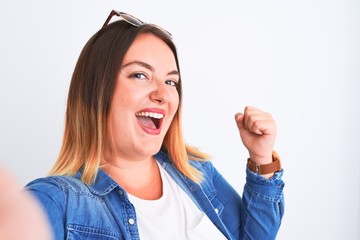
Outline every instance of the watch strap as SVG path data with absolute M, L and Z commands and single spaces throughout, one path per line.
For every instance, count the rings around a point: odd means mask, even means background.
M 248 167 L 251 171 L 261 175 L 266 174 L 273 173 L 281 170 L 281 163 L 279 155 L 274 151 L 273 150 L 272 157 L 273 162 L 268 164 L 263 164 L 261 165 L 253 161 L 249 158 L 248 159 Z

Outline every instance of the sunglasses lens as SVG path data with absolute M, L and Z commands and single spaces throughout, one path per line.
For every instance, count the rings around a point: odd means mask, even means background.
M 125 21 L 137 27 L 138 27 L 144 24 L 142 21 L 135 17 L 131 15 L 126 13 L 122 13 L 121 16 Z

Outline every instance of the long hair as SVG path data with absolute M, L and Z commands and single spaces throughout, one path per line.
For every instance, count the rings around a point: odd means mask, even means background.
M 109 137 L 109 115 L 116 77 L 124 57 L 137 35 L 141 33 L 149 33 L 158 37 L 166 43 L 173 52 L 179 73 L 180 71 L 176 47 L 170 38 L 159 29 L 151 25 L 145 25 L 138 27 L 132 26 L 124 21 L 120 20 L 108 25 L 105 31 L 95 33 L 85 45 L 79 57 L 72 76 L 68 95 L 63 142 L 58 158 L 49 175 L 73 175 L 82 169 L 82 181 L 90 185 L 95 180 L 103 155 L 104 145 Z M 202 178 L 201 173 L 190 165 L 189 158 L 195 160 L 205 160 L 209 156 L 185 144 L 182 132 L 181 120 L 182 88 L 180 79 L 177 88 L 179 96 L 179 106 L 163 142 L 162 149 L 166 151 L 176 168 L 187 177 L 196 182 L 200 182 Z

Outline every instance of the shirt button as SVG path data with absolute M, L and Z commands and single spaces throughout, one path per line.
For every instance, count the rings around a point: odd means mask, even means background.
M 217 215 L 219 212 L 219 211 L 216 207 L 214 210 L 216 213 Z
M 134 219 L 130 218 L 128 221 L 129 224 L 132 225 L 135 223 Z

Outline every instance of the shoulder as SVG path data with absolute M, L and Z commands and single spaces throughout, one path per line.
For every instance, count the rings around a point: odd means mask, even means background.
M 189 160 L 192 167 L 196 168 L 199 171 L 204 174 L 217 175 L 218 173 L 215 167 L 211 161 L 209 160 Z
M 56 190 L 54 189 L 64 190 L 69 188 L 71 189 L 78 190 L 84 188 L 86 188 L 86 186 L 80 179 L 75 176 L 47 176 L 49 177 L 39 178 L 34 180 L 28 183 L 25 188 L 27 189 L 36 190 Z
M 34 180 L 30 182 L 25 186 L 25 190 L 30 191 L 34 195 L 35 195 L 39 198 L 47 198 L 52 199 L 57 202 L 62 199 L 64 200 L 70 192 L 76 193 L 89 191 L 88 186 L 81 181 L 81 180 L 74 176 L 48 176 L 50 177 L 39 178 Z
M 219 179 L 222 179 L 222 177 L 211 161 L 208 160 L 206 161 L 190 160 L 190 164 L 200 172 L 201 172 L 202 176 L 202 180 L 200 183 L 201 187 L 207 192 L 209 192 L 212 194 L 217 191 L 216 190 L 216 186 L 215 186 Z

